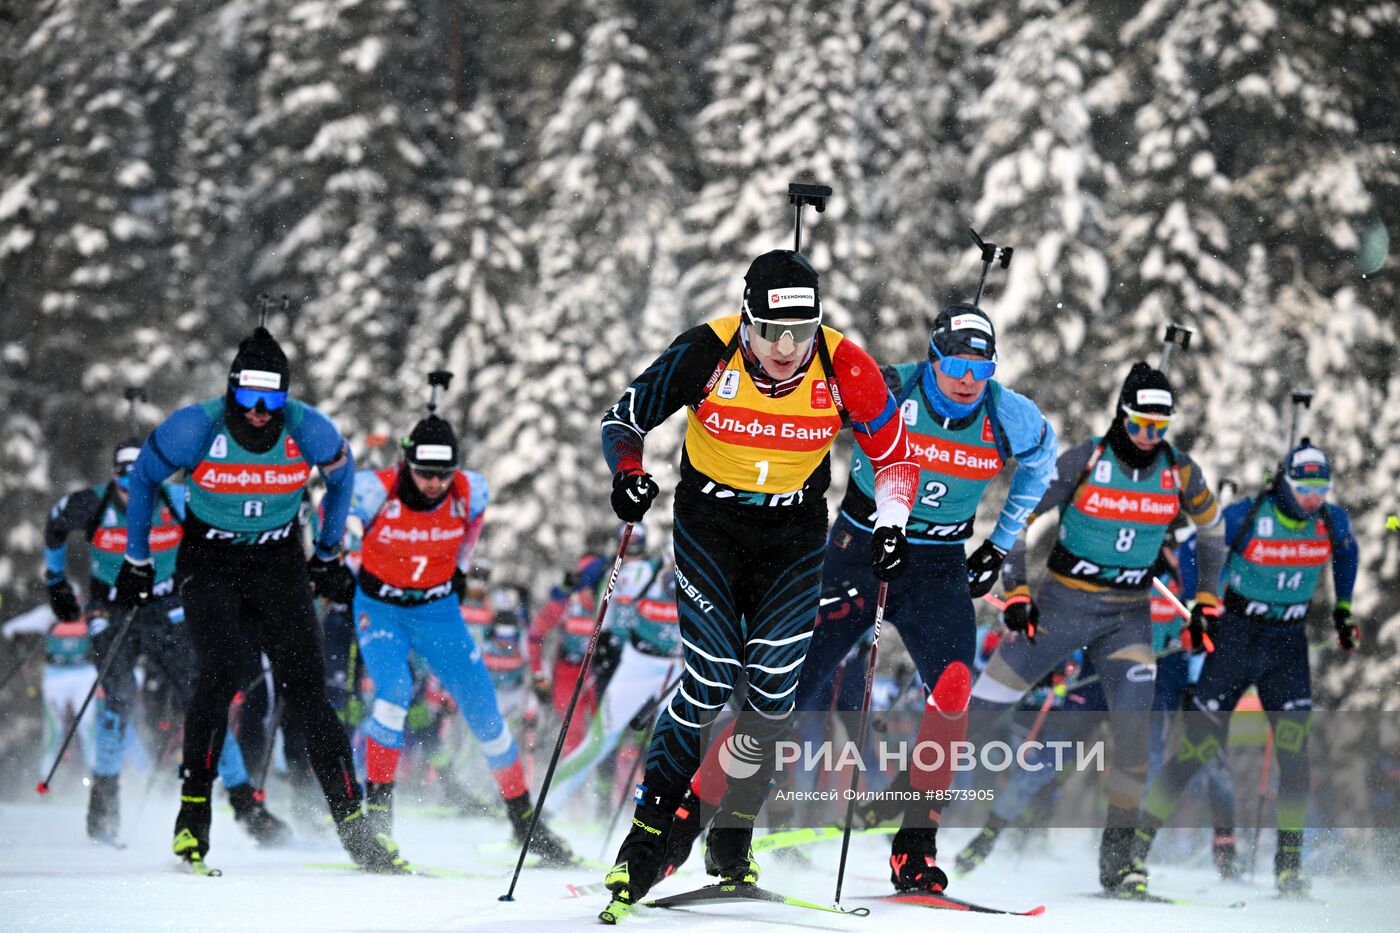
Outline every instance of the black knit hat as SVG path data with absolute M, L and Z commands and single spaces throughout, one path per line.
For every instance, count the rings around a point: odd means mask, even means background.
M 1172 385 L 1166 374 L 1153 368 L 1146 362 L 1139 361 L 1134 363 L 1121 389 L 1119 400 L 1120 408 L 1146 414 L 1171 415 L 1174 409 L 1174 394 Z
M 753 317 L 775 319 L 787 318 L 808 319 L 819 317 L 821 308 L 817 272 L 806 257 L 792 250 L 774 250 L 756 257 L 745 274 L 744 307 Z
M 937 356 L 933 350 L 944 356 L 956 356 L 962 354 L 974 354 L 989 360 L 996 359 L 996 337 L 994 327 L 988 315 L 978 307 L 970 304 L 961 304 L 944 309 L 935 319 L 930 339 L 930 359 L 936 362 Z
M 252 388 L 271 391 L 288 391 L 290 372 L 287 357 L 278 343 L 264 327 L 258 327 L 252 334 L 242 340 L 229 372 L 229 389 Z
M 408 437 L 403 440 L 404 457 L 410 467 L 421 467 L 427 469 L 455 469 L 458 463 L 458 448 L 455 433 L 446 420 L 430 414 L 416 425 Z

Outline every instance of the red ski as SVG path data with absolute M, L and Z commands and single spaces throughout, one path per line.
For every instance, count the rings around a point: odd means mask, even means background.
M 1039 916 L 1044 914 L 1046 908 L 1042 905 L 1024 911 L 1006 910 L 989 907 L 942 894 L 904 893 L 861 898 L 865 900 L 877 900 L 889 903 L 896 903 L 935 909 L 942 909 L 981 913 L 1023 916 Z

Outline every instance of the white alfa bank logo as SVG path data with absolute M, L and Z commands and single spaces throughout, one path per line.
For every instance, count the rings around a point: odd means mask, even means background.
M 753 777 L 761 767 L 762 751 L 759 742 L 750 735 L 734 733 L 725 740 L 719 751 L 719 762 L 723 771 L 732 779 L 741 780 Z

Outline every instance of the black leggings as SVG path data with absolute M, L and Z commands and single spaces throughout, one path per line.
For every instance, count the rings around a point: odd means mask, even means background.
M 177 572 L 181 597 L 199 660 L 200 677 L 185 719 L 184 764 L 191 777 L 212 779 L 224 739 L 230 702 L 241 686 L 245 640 L 252 637 L 269 659 L 278 693 L 285 699 L 288 718 L 305 734 L 311 763 L 334 816 L 340 818 L 358 808 L 360 796 L 351 749 L 344 730 L 325 694 L 321 644 L 305 561 L 298 549 L 278 546 L 245 552 L 186 546 L 181 550 Z

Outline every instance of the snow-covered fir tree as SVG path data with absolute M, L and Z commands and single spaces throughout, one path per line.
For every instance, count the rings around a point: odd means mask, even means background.
M 664 347 L 677 332 L 671 257 L 679 246 L 678 189 L 663 155 L 665 148 L 647 107 L 656 62 L 635 35 L 635 22 L 607 0 L 597 5 L 598 18 L 585 37 L 580 68 L 558 103 L 556 115 L 544 126 L 528 195 L 542 206 L 532 231 L 535 287 L 528 299 L 508 313 L 505 334 L 510 364 L 503 375 L 507 404 L 493 414 L 485 448 L 496 456 L 495 535 L 504 536 L 510 550 L 532 566 L 573 557 L 593 531 L 612 522 L 606 499 L 609 477 L 598 446 L 598 419 L 636 372 Z M 650 456 L 663 463 L 666 450 L 654 450 Z M 638 331 L 643 320 L 656 330 Z

